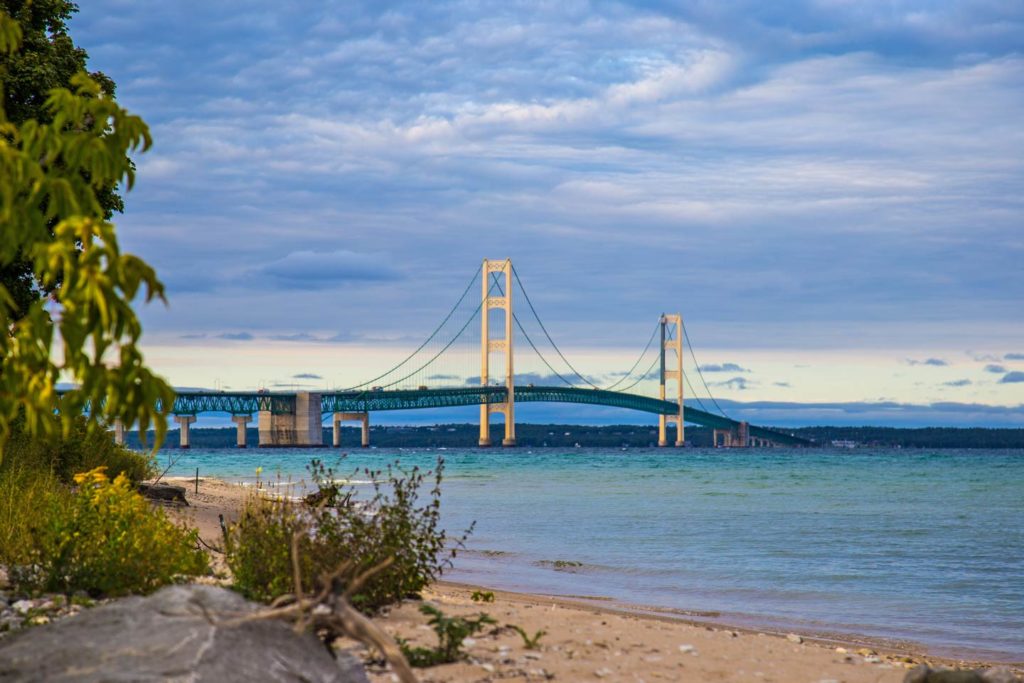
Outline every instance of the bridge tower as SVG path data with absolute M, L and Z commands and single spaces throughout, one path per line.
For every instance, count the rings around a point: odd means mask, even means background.
M 663 314 L 660 321 L 661 327 L 659 397 L 665 401 L 667 397 L 667 383 L 674 382 L 674 397 L 678 402 L 678 414 L 659 416 L 659 430 L 658 447 L 668 447 L 667 428 L 668 422 L 676 422 L 676 434 L 675 447 L 684 446 L 684 405 L 683 376 L 682 319 L 680 314 Z
M 481 387 L 487 387 L 490 379 L 490 357 L 493 352 L 503 352 L 505 359 L 505 385 L 507 390 L 506 401 L 499 403 L 485 403 L 480 406 L 480 424 L 479 447 L 491 447 L 490 428 L 490 413 L 503 413 L 505 420 L 505 434 L 502 445 L 510 447 L 515 445 L 513 346 L 512 267 L 511 259 L 499 260 L 484 259 L 482 267 L 481 338 Z M 489 325 L 490 311 L 496 309 L 504 310 L 504 338 L 492 338 Z M 496 272 L 504 275 L 503 296 L 490 296 L 492 276 Z

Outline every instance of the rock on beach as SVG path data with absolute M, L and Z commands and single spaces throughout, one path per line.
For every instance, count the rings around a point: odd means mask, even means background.
M 224 588 L 200 585 L 169 586 L 150 596 L 124 598 L 48 625 L 27 629 L 0 641 L 0 679 L 8 683 L 38 681 L 98 683 L 102 681 L 191 681 L 198 683 L 212 683 L 230 680 L 301 681 L 332 683 L 367 683 L 367 678 L 362 663 L 343 652 L 334 657 L 318 638 L 310 634 L 297 635 L 285 622 L 270 620 L 238 622 L 237 618 L 252 614 L 259 606 Z
M 904 679 L 904 683 L 1020 683 L 1021 679 L 1008 669 L 1003 667 L 994 668 L 982 671 L 976 670 L 933 669 L 926 665 L 920 665 L 907 673 Z

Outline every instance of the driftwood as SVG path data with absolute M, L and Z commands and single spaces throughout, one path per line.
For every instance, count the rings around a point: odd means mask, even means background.
M 143 482 L 136 485 L 139 493 L 148 498 L 159 502 L 187 506 L 189 505 L 185 496 L 185 487 L 162 483 L 147 483 Z
M 336 508 L 349 506 L 351 502 L 352 493 L 348 492 L 341 498 L 339 486 L 334 486 L 320 487 L 318 490 L 309 494 L 304 498 L 304 502 L 311 507 L 332 507 Z

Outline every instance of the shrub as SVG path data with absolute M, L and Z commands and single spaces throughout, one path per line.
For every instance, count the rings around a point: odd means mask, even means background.
M 18 423 L 13 430 L 7 449 L 7 454 L 0 466 L 0 477 L 4 477 L 6 469 L 33 469 L 50 471 L 62 482 L 71 484 L 75 473 L 90 471 L 104 465 L 112 477 L 124 473 L 132 483 L 136 483 L 155 475 L 155 463 L 152 456 L 133 451 L 122 445 L 115 444 L 108 434 L 101 430 L 88 430 L 85 418 L 80 417 L 75 420 L 69 433 L 65 436 L 60 434 L 58 426 L 54 425 L 55 434 L 48 436 L 27 434 Z M 53 420 L 59 424 L 59 417 L 54 416 Z
M 447 550 L 448 534 L 440 528 L 440 488 L 443 472 L 442 458 L 433 472 L 403 471 L 396 462 L 382 471 L 363 470 L 374 486 L 368 500 L 359 500 L 353 488 L 342 497 L 332 470 L 315 460 L 309 468 L 322 494 L 311 498 L 320 502 L 315 507 L 284 500 L 250 499 L 237 523 L 229 529 L 225 545 L 228 564 L 234 574 L 236 590 L 253 599 L 266 601 L 293 591 L 291 537 L 297 533 L 300 539 L 299 557 L 304 591 L 319 591 L 322 577 L 347 563 L 342 585 L 387 561 L 391 563 L 362 582 L 350 597 L 353 605 L 366 613 L 415 595 L 449 567 L 458 547 L 462 545 L 470 529 Z M 422 501 L 421 491 L 432 475 L 434 484 Z M 332 508 L 328 502 L 341 502 Z
M 48 508 L 55 498 L 68 498 L 71 492 L 64 487 L 52 472 L 16 464 L 9 457 L 0 468 L 0 565 L 12 565 L 26 561 L 28 550 L 35 541 L 34 527 L 38 526 L 40 511 Z
M 479 632 L 485 625 L 498 623 L 486 613 L 479 614 L 476 618 L 456 617 L 448 617 L 439 609 L 429 604 L 425 604 L 420 607 L 421 612 L 431 617 L 428 623 L 436 633 L 439 642 L 436 648 L 412 647 L 404 639 L 398 638 L 399 645 L 409 664 L 414 667 L 426 667 L 458 661 L 463 658 L 462 645 L 466 638 Z
M 111 481 L 101 467 L 73 477 L 78 489 L 69 493 L 58 488 L 41 499 L 42 505 L 36 512 L 39 521 L 31 528 L 32 537 L 12 563 L 12 578 L 18 587 L 30 590 L 69 593 L 81 590 L 93 595 L 115 596 L 130 593 L 148 593 L 184 575 L 195 575 L 207 572 L 207 557 L 197 546 L 197 532 L 180 527 L 169 520 L 161 509 L 153 507 L 134 490 L 127 477 L 121 473 Z
M 313 592 L 315 578 L 334 568 L 330 563 L 341 564 L 340 555 L 323 546 L 322 542 L 310 534 L 311 524 L 309 516 L 298 505 L 286 500 L 274 500 L 254 495 L 246 501 L 237 522 L 229 527 L 225 539 L 226 558 L 234 579 L 233 587 L 250 599 L 268 602 L 279 596 L 294 591 L 293 567 L 291 557 L 292 537 L 299 534 L 299 559 L 304 591 Z

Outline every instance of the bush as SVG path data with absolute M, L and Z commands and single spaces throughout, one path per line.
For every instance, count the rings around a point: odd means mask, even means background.
M 310 519 L 298 505 L 285 500 L 274 500 L 254 495 L 246 501 L 237 523 L 229 527 L 225 540 L 226 559 L 234 578 L 233 587 L 250 599 L 268 602 L 281 595 L 294 592 L 293 566 L 291 559 L 292 536 L 299 535 L 299 558 L 304 590 L 313 590 L 314 583 L 312 579 L 333 568 L 331 562 L 340 563 L 339 554 L 330 551 L 317 539 L 310 535 Z
M 101 467 L 75 476 L 76 491 L 55 487 L 45 494 L 35 487 L 19 500 L 22 516 L 32 513 L 37 521 L 28 524 L 28 539 L 22 534 L 20 546 L 6 550 L 13 580 L 17 587 L 33 591 L 73 593 L 81 590 L 93 595 L 115 596 L 131 593 L 149 593 L 183 575 L 197 575 L 207 572 L 207 555 L 197 548 L 197 532 L 180 527 L 169 520 L 161 509 L 153 507 L 133 489 L 128 477 L 120 473 L 112 482 Z
M 383 471 L 362 471 L 373 483 L 373 494 L 361 502 L 352 488 L 342 496 L 332 470 L 315 460 L 309 468 L 322 495 L 311 497 L 321 503 L 314 506 L 289 501 L 254 498 L 248 501 L 238 522 L 229 529 L 225 545 L 228 564 L 235 576 L 235 588 L 251 599 L 267 601 L 294 590 L 290 539 L 298 533 L 300 564 L 304 591 L 315 592 L 321 588 L 322 577 L 347 563 L 342 585 L 389 560 L 390 564 L 364 581 L 350 597 L 352 604 L 367 613 L 417 594 L 443 573 L 470 531 L 470 529 L 447 550 L 448 536 L 439 526 L 443 459 L 433 472 L 403 471 L 397 463 Z M 421 490 L 432 475 L 434 484 L 421 505 Z M 327 504 L 331 501 L 342 501 L 333 508 Z
M 62 482 L 71 484 L 75 473 L 90 471 L 103 465 L 112 476 L 124 473 L 132 483 L 137 483 L 155 475 L 155 462 L 150 455 L 133 451 L 122 445 L 115 444 L 108 433 L 101 430 L 88 431 L 85 419 L 81 417 L 74 421 L 71 431 L 66 437 L 60 435 L 57 424 L 54 428 L 57 432 L 54 436 L 30 435 L 18 425 L 13 429 L 4 460 L 0 464 L 0 479 L 8 468 L 22 469 L 26 468 L 50 471 Z M 59 424 L 59 417 L 54 416 L 53 420 Z
M 26 559 L 26 551 L 34 541 L 34 527 L 38 525 L 40 511 L 47 508 L 53 498 L 67 497 L 71 494 L 50 471 L 14 464 L 9 457 L 0 470 L 0 565 L 13 565 Z

